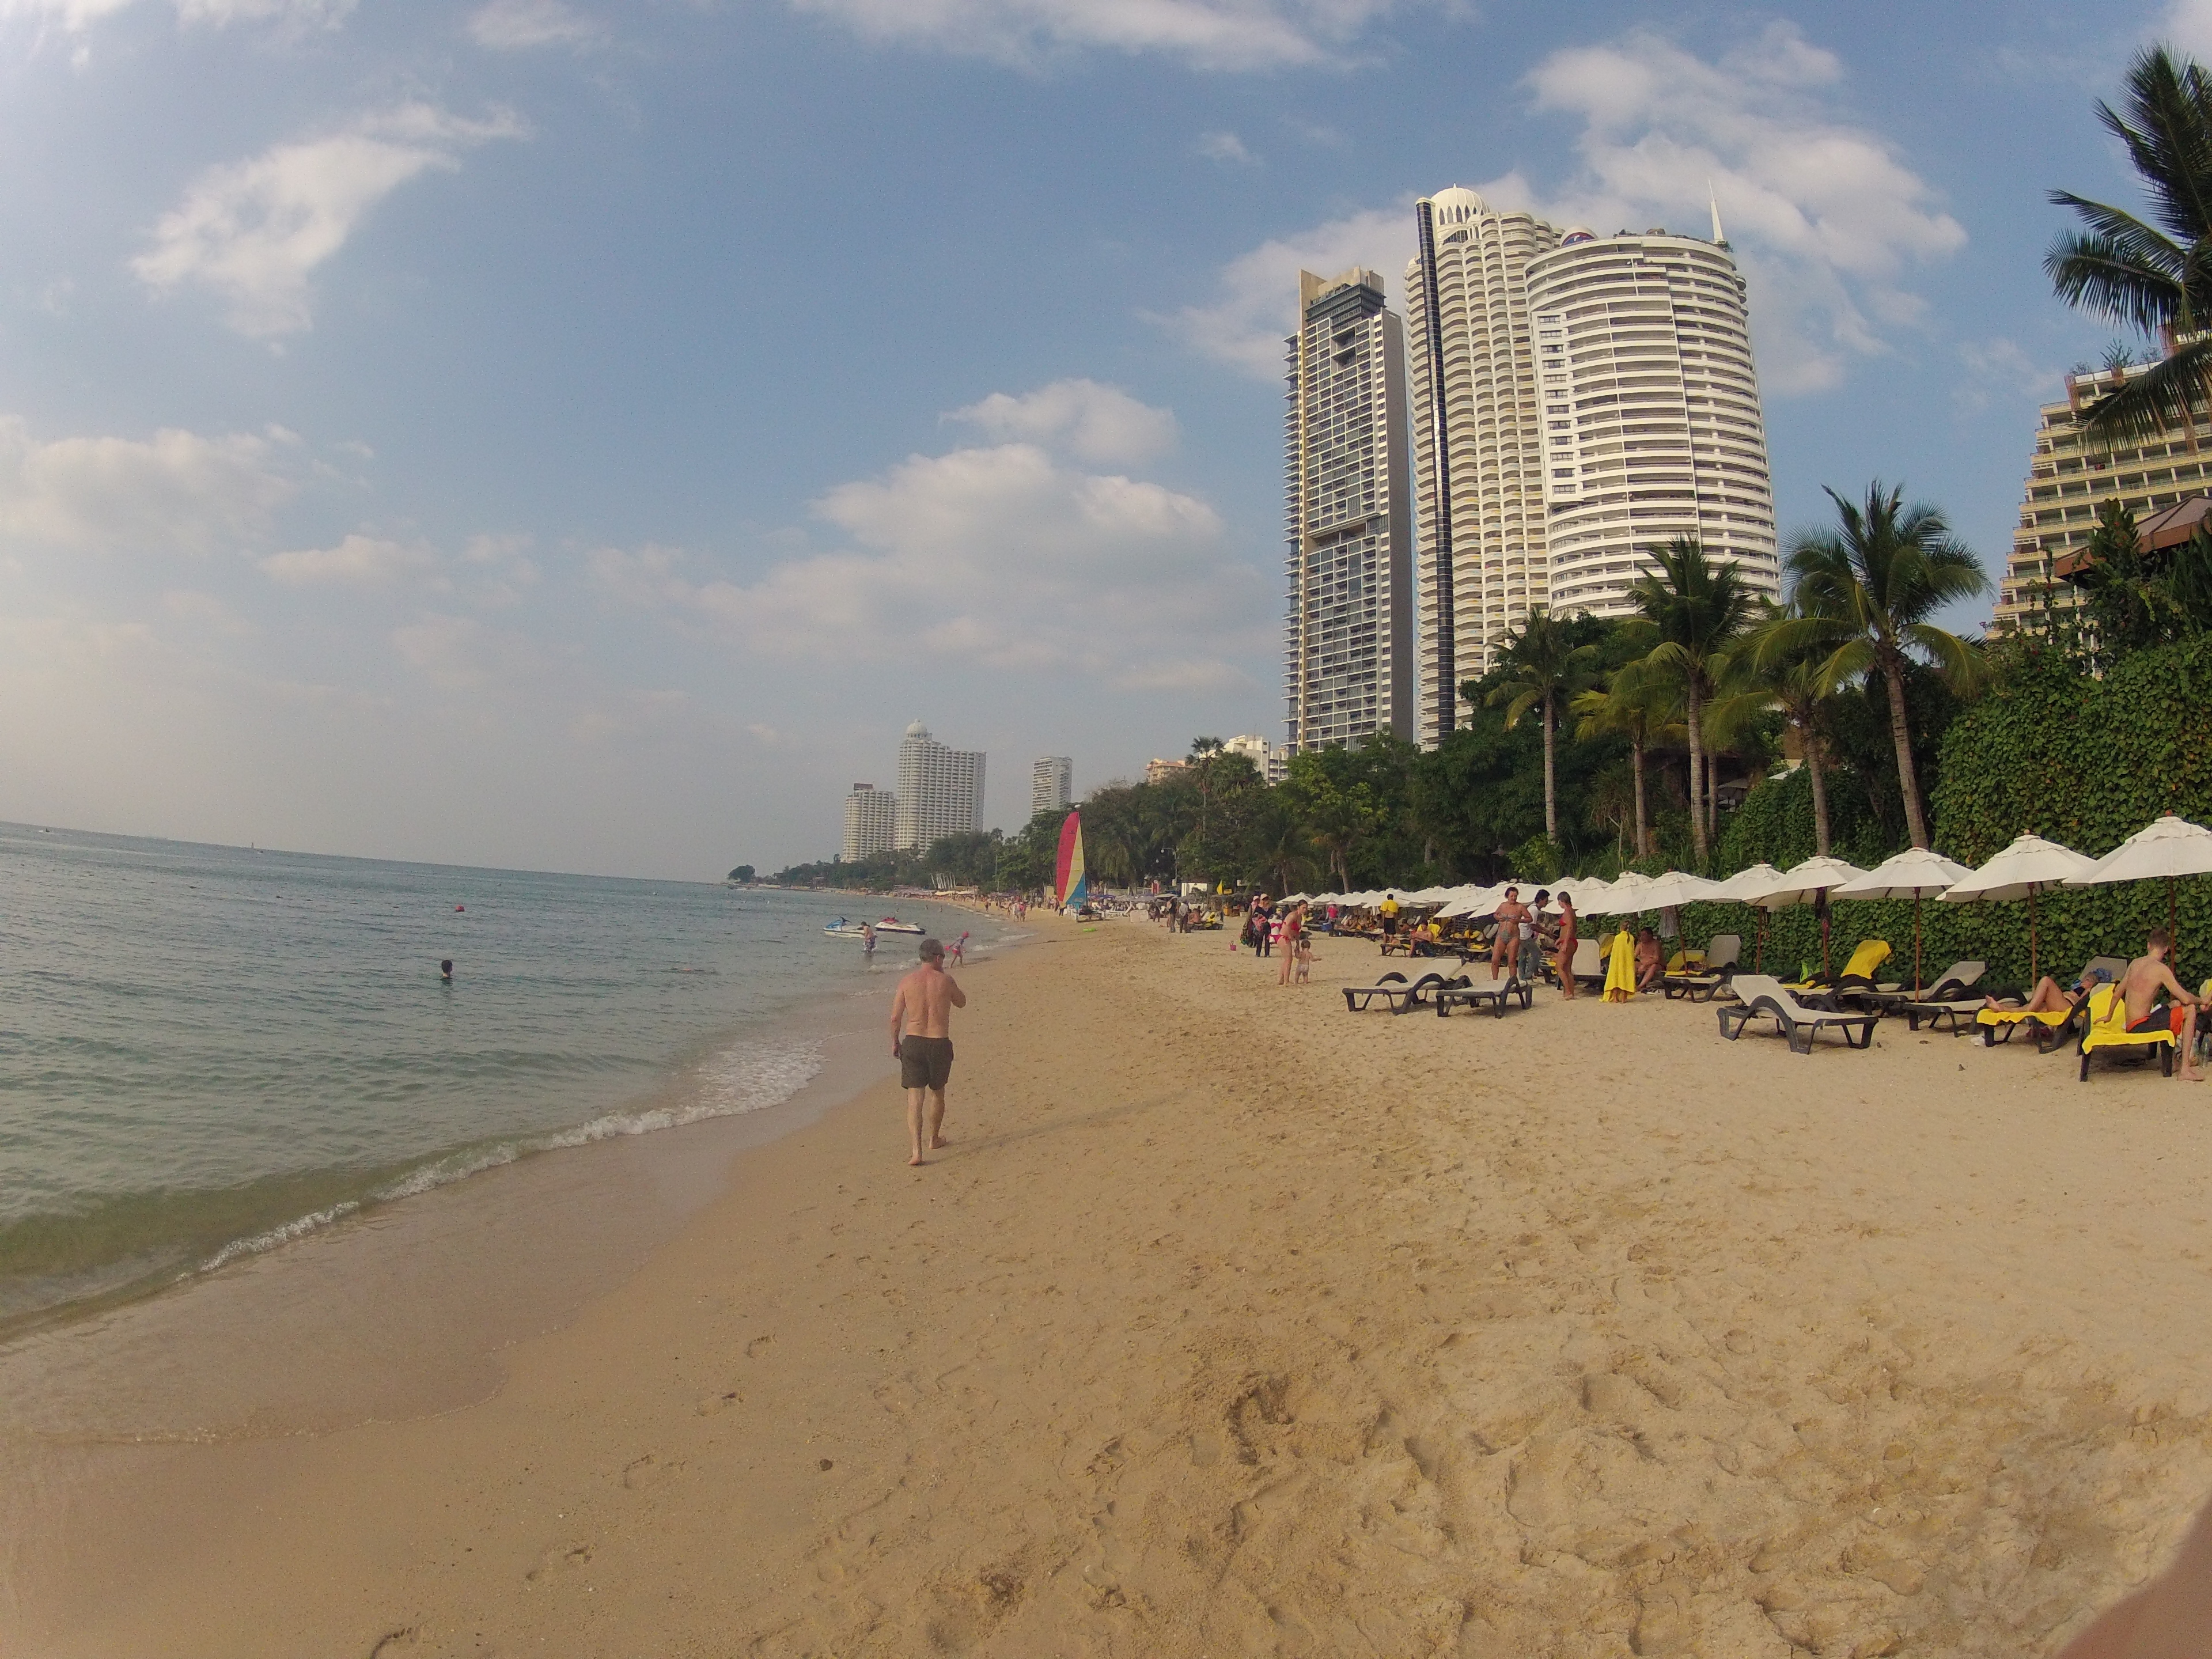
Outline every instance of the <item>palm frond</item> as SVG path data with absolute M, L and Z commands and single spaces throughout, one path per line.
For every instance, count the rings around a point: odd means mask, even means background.
M 2042 263 L 2057 295 L 2069 305 L 2151 335 L 2166 327 L 2187 328 L 2195 313 L 2187 283 L 2190 262 L 2185 251 L 2176 250 L 2175 270 L 2169 271 L 2136 256 L 2108 237 L 2068 232 L 2054 240 Z
M 2172 427 L 2189 427 L 2212 410 L 2212 341 L 2199 340 L 2180 347 L 2165 358 L 2124 375 L 2117 386 L 2097 399 L 2086 412 L 2082 425 L 2088 434 L 2109 443 L 2149 436 Z

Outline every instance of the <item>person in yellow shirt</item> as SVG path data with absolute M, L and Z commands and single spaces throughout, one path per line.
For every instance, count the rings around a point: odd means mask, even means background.
M 1377 908 L 1383 939 L 1386 944 L 1395 939 L 1401 908 L 1393 892 L 1387 892 L 1384 899 Z

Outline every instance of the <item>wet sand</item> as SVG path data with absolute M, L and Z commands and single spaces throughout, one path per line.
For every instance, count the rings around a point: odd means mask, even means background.
M 1874 1051 L 1794 1056 L 1778 1038 L 1721 1042 L 1708 1008 L 1540 1000 L 1504 1018 L 1349 1016 L 1330 986 L 1373 974 L 1373 947 L 1322 941 L 1315 986 L 1289 990 L 1220 936 L 1043 922 L 1036 943 L 969 969 L 947 1153 L 907 1170 L 900 1101 L 888 1078 L 814 1124 L 735 1159 L 729 1190 L 570 1323 L 505 1349 L 496 1392 L 429 1416 L 153 1449 L 102 1443 L 17 1539 L 0 1650 L 13 1655 L 908 1654 L 2020 1655 L 2043 1651 L 2163 1559 L 2212 1482 L 2212 1091 L 2121 1070 L 2077 1084 L 2070 1060 L 1884 1028 Z

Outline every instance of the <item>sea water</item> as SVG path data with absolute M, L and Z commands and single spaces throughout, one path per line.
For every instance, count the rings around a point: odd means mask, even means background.
M 726 886 L 412 865 L 0 826 L 0 1338 L 67 1311 L 170 1284 L 532 1153 L 760 1109 L 791 1097 L 823 1066 L 822 1047 L 791 1018 L 807 1002 L 870 989 L 860 944 L 823 936 L 823 924 L 865 901 Z M 971 914 L 904 901 L 911 919 L 949 931 L 994 932 Z M 888 935 L 876 972 L 910 961 L 912 940 Z

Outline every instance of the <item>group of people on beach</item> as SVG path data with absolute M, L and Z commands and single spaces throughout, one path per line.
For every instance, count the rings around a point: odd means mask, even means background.
M 1259 894 L 1249 907 L 1237 941 L 1261 957 L 1280 957 L 1278 984 L 1308 983 L 1314 958 L 1310 928 L 1310 904 L 1303 898 L 1278 907 L 1266 894 Z
M 2182 987 L 2169 966 L 2172 938 L 2166 929 L 2158 928 L 2148 934 L 2145 954 L 2131 961 L 2118 978 L 2119 1000 L 2127 1015 L 2127 1030 L 2131 1035 L 2167 1029 L 2174 1035 L 2179 1061 L 2174 1075 L 2182 1081 L 2202 1081 L 2205 1075 L 2195 1061 L 2199 1014 L 2212 1003 Z M 2047 974 L 2026 999 L 1984 996 L 1982 1006 L 1992 1010 L 2071 1016 L 2102 986 L 2114 981 L 2114 975 L 2104 967 L 2093 965 L 2086 969 L 2069 992 Z

